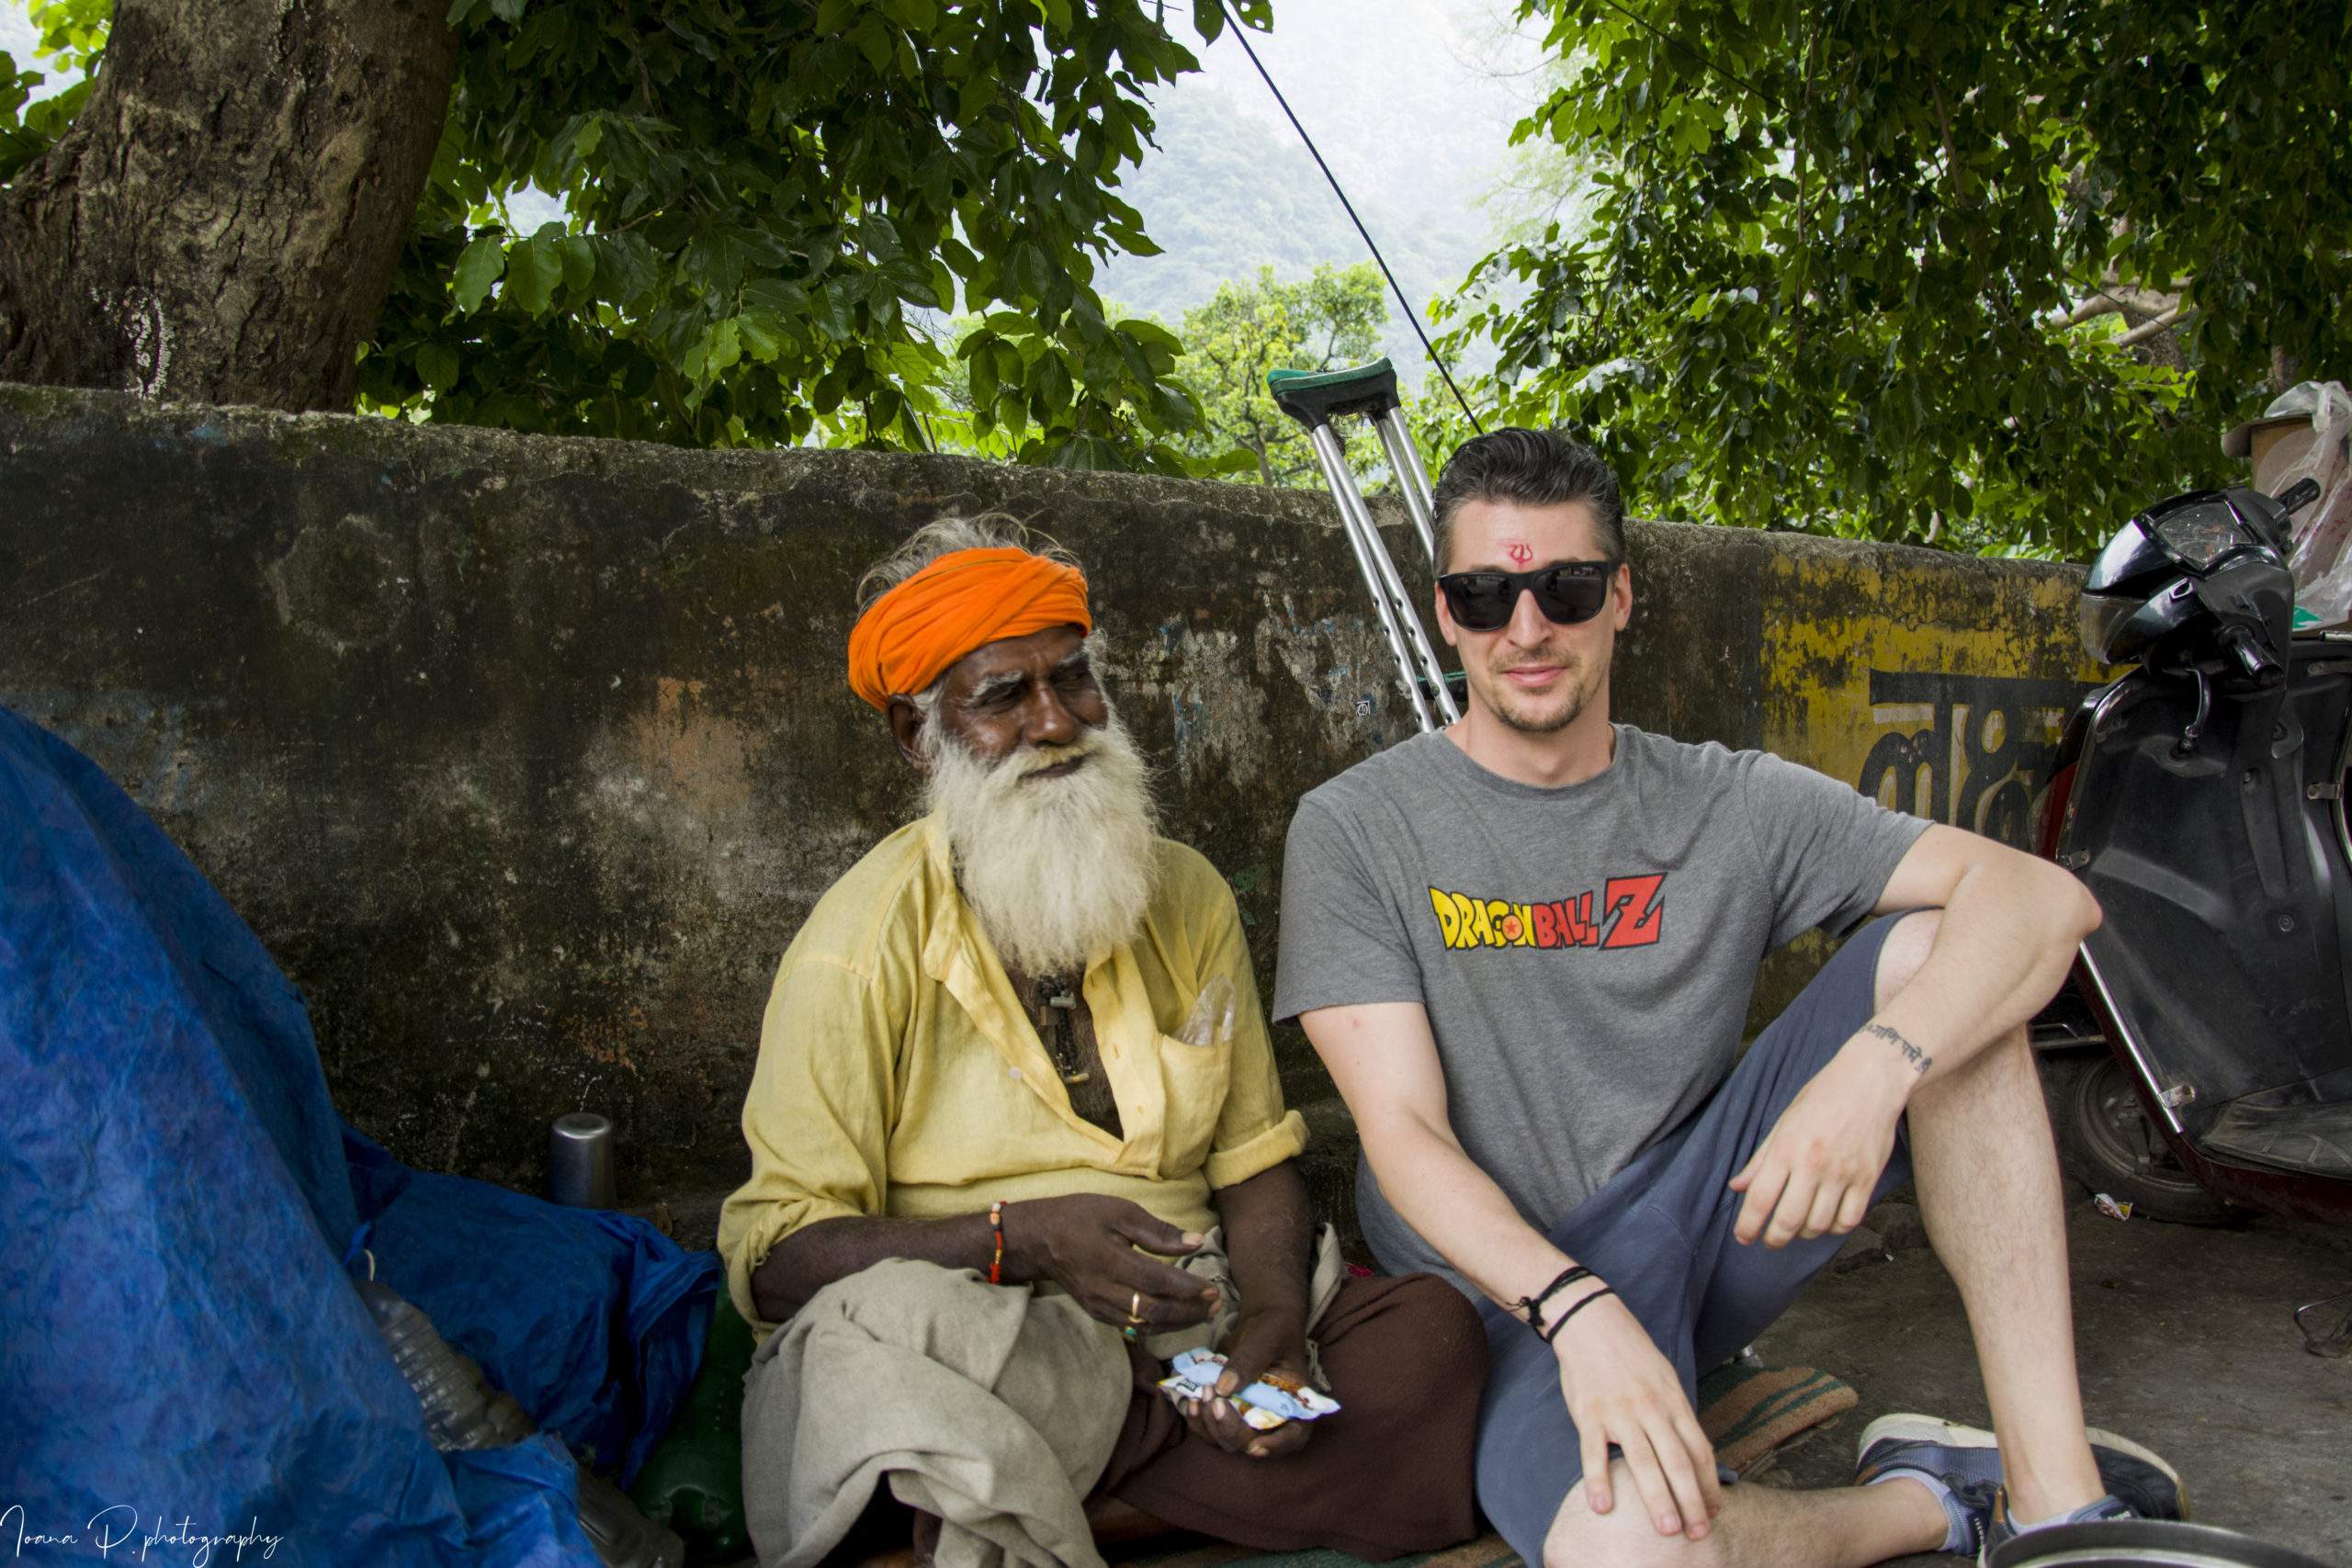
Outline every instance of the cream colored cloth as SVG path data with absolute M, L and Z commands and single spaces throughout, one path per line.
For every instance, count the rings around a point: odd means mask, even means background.
M 745 1511 L 762 1568 L 809 1568 L 842 1539 L 885 1477 L 899 1500 L 944 1520 L 937 1568 L 1102 1568 L 1082 1510 L 1121 1430 L 1132 1387 L 1125 1345 L 1114 1329 L 1088 1316 L 1069 1296 L 1017 1286 L 989 1286 L 970 1271 L 891 1258 L 824 1288 L 760 1347 L 746 1379 L 742 1422 Z M 1220 1310 L 1204 1324 L 1148 1338 L 1144 1349 L 1163 1361 L 1189 1348 L 1223 1344 L 1242 1306 L 1216 1229 L 1181 1266 L 1220 1285 Z M 1318 1324 L 1347 1276 L 1335 1231 L 1320 1226 L 1306 1322 Z M 1308 1374 L 1328 1390 L 1311 1337 Z
M 1103 1568 L 1081 1506 L 1112 1452 L 1130 1399 L 1128 1362 L 1122 1338 L 1064 1296 L 1039 1296 L 1025 1287 L 989 1286 L 969 1272 L 893 1258 L 825 1288 L 760 1347 L 748 1375 L 742 1417 L 745 1508 L 762 1568 L 809 1568 L 842 1540 L 885 1477 L 900 1502 L 943 1519 L 937 1568 Z
M 1210 1195 L 1296 1156 L 1306 1143 L 1303 1119 L 1285 1109 L 1238 910 L 1224 879 L 1197 852 L 1160 840 L 1156 890 L 1136 939 L 1093 957 L 1082 983 L 1124 1136 L 1116 1136 L 1080 1118 L 985 933 L 957 889 L 943 831 L 929 817 L 886 838 L 822 897 L 784 956 L 764 1017 L 756 1068 L 741 1117 L 753 1172 L 723 1208 L 718 1240 L 738 1312 L 762 1330 L 749 1278 L 780 1239 L 814 1222 L 848 1215 L 939 1218 L 987 1210 L 991 1202 L 1089 1192 L 1127 1198 L 1179 1228 L 1204 1233 L 1216 1221 Z M 1237 993 L 1233 1039 L 1197 1046 L 1173 1037 L 1209 979 L 1224 975 Z

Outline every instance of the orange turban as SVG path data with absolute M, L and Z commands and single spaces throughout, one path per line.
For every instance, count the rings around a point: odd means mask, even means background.
M 848 647 L 849 682 L 855 694 L 877 709 L 886 709 L 890 694 L 921 694 L 959 660 L 985 644 L 1067 625 L 1091 631 L 1085 579 L 1080 570 L 1014 547 L 968 549 L 943 555 L 884 594 L 870 606 L 853 629 Z

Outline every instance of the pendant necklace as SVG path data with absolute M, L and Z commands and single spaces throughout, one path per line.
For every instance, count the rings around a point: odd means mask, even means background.
M 1036 1014 L 1039 1032 L 1046 1038 L 1061 1081 L 1069 1087 L 1090 1083 L 1091 1075 L 1078 1066 L 1073 1016 L 1077 1002 L 1074 986 L 1062 976 L 1048 976 L 1036 981 L 1036 995 L 1042 999 Z

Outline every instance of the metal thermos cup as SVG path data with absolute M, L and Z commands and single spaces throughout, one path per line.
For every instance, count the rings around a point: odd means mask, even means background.
M 588 1112 L 573 1112 L 555 1119 L 550 1133 L 550 1198 L 560 1205 L 610 1210 L 616 1202 L 613 1159 L 613 1131 L 611 1122 L 603 1116 Z

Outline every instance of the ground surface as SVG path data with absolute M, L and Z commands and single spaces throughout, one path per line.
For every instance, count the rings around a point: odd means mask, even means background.
M 2291 1316 L 2297 1306 L 2352 1290 L 2352 1234 L 2263 1216 L 2233 1231 L 2104 1219 L 2086 1200 L 2069 1213 L 2078 1351 L 2088 1419 L 2163 1454 L 2185 1478 L 2196 1519 L 2257 1536 L 2343 1568 L 2352 1568 L 2352 1361 L 2309 1355 Z M 1782 1450 L 1760 1483 L 1824 1487 L 1850 1484 L 1856 1439 L 1867 1422 L 1894 1411 L 1921 1411 L 1974 1426 L 1989 1420 L 1962 1306 L 1950 1277 L 1916 1235 L 1890 1235 L 1896 1251 L 1822 1277 L 1756 1348 L 1766 1362 L 1826 1369 L 1857 1389 L 1859 1408 Z M 1111 1555 L 1148 1568 L 1347 1568 L 1355 1561 L 1332 1551 L 1257 1558 L 1182 1540 L 1134 1546 Z M 1517 1559 L 1491 1537 L 1416 1568 L 1515 1568 Z M 717 1203 L 681 1203 L 677 1227 L 688 1246 L 708 1246 Z M 1951 1568 L 1958 1559 L 1928 1554 L 1899 1561 L 1907 1568 Z
M 2290 1314 L 2304 1303 L 2352 1290 L 2352 1235 L 2263 1216 L 2237 1231 L 2106 1220 L 2086 1202 L 2070 1213 L 2078 1354 L 2089 1422 L 2130 1437 L 2165 1456 L 2183 1474 L 2198 1520 L 2254 1534 L 2332 1563 L 2352 1565 L 2352 1361 L 2308 1355 Z M 1931 1253 L 1922 1247 L 1820 1280 L 1757 1348 L 1768 1363 L 1817 1365 L 1854 1385 L 1861 1404 L 1825 1435 L 1782 1454 L 1780 1469 L 1802 1487 L 1846 1484 L 1851 1480 L 1854 1440 L 1868 1421 L 1893 1411 L 1921 1411 L 1975 1425 L 1989 1416 L 1957 1291 Z M 1929 1555 L 1904 1561 L 1924 1566 L 1951 1561 Z

